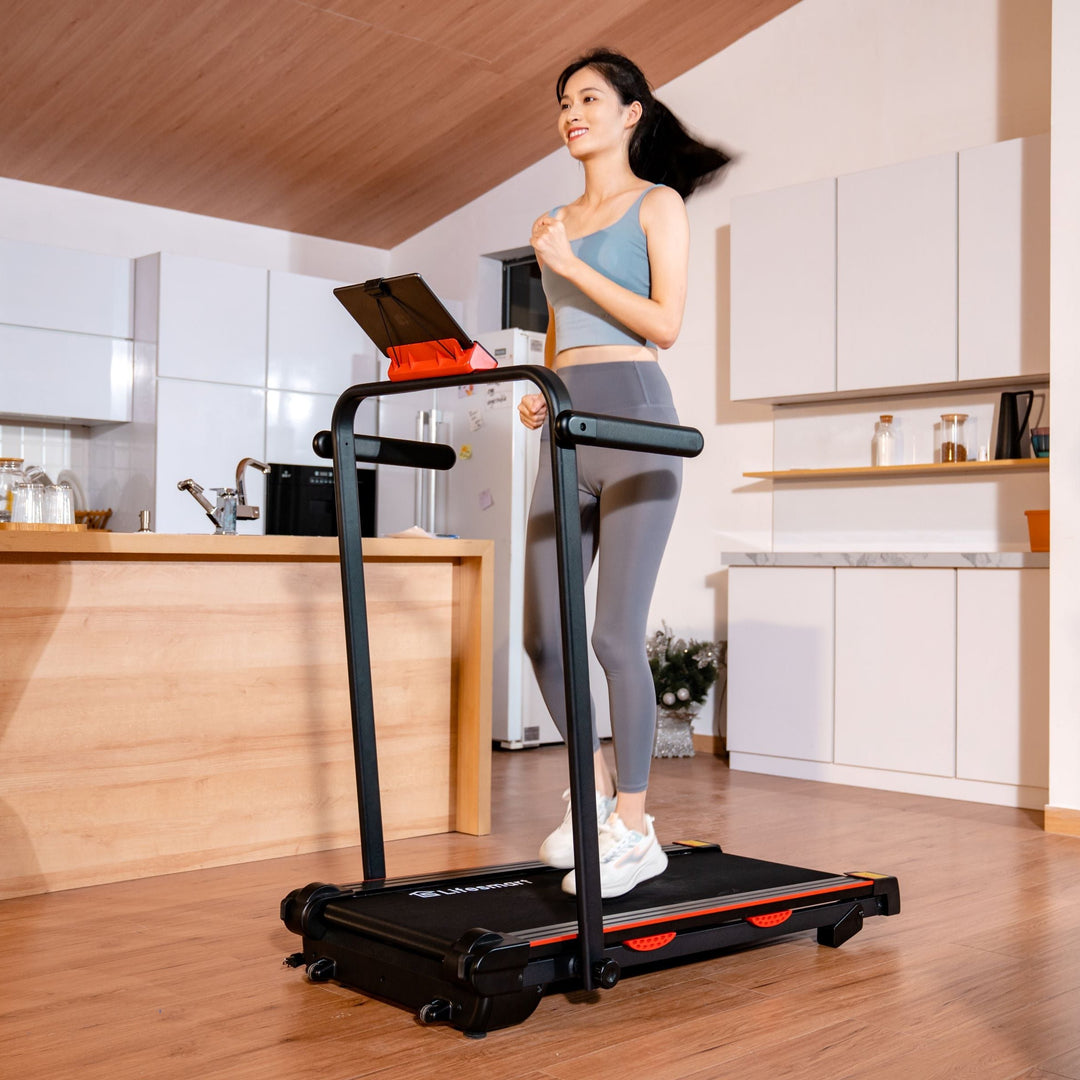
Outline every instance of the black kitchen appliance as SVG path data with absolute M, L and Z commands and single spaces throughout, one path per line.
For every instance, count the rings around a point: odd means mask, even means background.
M 267 535 L 320 536 L 337 536 L 337 521 L 334 487 L 334 470 L 330 465 L 320 466 L 271 463 L 266 483 L 265 502 L 265 522 Z M 376 534 L 376 470 L 357 467 L 357 481 L 360 503 L 360 536 L 373 538 Z

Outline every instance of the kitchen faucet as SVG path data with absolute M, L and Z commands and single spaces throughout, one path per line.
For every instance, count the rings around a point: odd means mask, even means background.
M 265 475 L 270 473 L 270 466 L 265 463 L 251 457 L 245 457 L 237 464 L 236 473 L 237 510 L 236 515 L 238 520 L 257 520 L 261 514 L 258 506 L 249 506 L 246 501 L 246 496 L 244 482 L 244 472 L 247 467 L 258 468 Z
M 178 482 L 178 489 L 189 493 L 199 504 L 215 527 L 215 534 L 236 535 L 236 520 L 257 520 L 260 515 L 260 507 L 247 504 L 243 478 L 245 470 L 248 466 L 260 469 L 265 475 L 271 471 L 269 465 L 247 456 L 238 463 L 236 471 L 236 488 L 216 488 L 210 489 L 218 495 L 215 506 L 203 495 L 204 488 L 190 478 Z

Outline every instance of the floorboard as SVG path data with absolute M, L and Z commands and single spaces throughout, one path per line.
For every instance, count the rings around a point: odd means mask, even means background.
M 863 932 L 837 951 L 817 946 L 813 935 L 795 936 L 711 960 L 625 978 L 613 991 L 549 995 L 526 1024 L 473 1041 L 450 1029 L 419 1027 L 407 1012 L 331 984 L 312 984 L 280 962 L 298 943 L 277 918 L 281 896 L 312 879 L 345 883 L 362 876 L 358 849 L 336 850 L 0 902 L 0 952 L 7 968 L 0 989 L 0 1055 L 4 1074 L 27 1080 L 189 1080 L 193 1077 L 429 1080 L 434 1075 L 477 1075 L 489 1080 L 600 1080 L 709 1078 L 835 1080 L 873 1075 L 880 1080 L 1080 1080 L 1080 839 L 1046 835 L 1033 812 L 730 772 L 722 759 L 702 756 L 656 762 L 650 803 L 662 840 L 710 838 L 732 852 L 835 871 L 878 870 L 899 876 L 904 907 L 900 917 L 869 919 Z M 488 837 L 433 836 L 389 844 L 388 872 L 398 875 L 533 858 L 539 839 L 560 817 L 566 760 L 559 749 L 496 754 L 494 765 L 494 831 Z

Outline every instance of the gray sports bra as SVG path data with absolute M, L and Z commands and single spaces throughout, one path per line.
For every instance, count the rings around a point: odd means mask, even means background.
M 651 278 L 646 237 L 639 220 L 640 205 L 645 195 L 658 185 L 653 185 L 642 193 L 619 219 L 610 226 L 570 241 L 573 252 L 590 266 L 618 284 L 642 296 L 650 296 Z M 636 334 L 604 310 L 567 279 L 545 267 L 541 268 L 543 288 L 555 318 L 555 346 L 558 351 L 585 346 L 608 345 L 643 345 L 655 349 L 655 344 Z

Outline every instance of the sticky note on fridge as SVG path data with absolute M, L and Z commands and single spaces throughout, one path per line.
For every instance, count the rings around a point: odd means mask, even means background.
M 491 508 L 494 504 L 494 500 L 489 489 L 483 489 L 478 496 L 478 502 L 481 510 L 486 510 Z
M 471 409 L 467 411 L 470 430 L 476 431 L 483 427 L 484 421 L 482 414 L 479 410 Z

